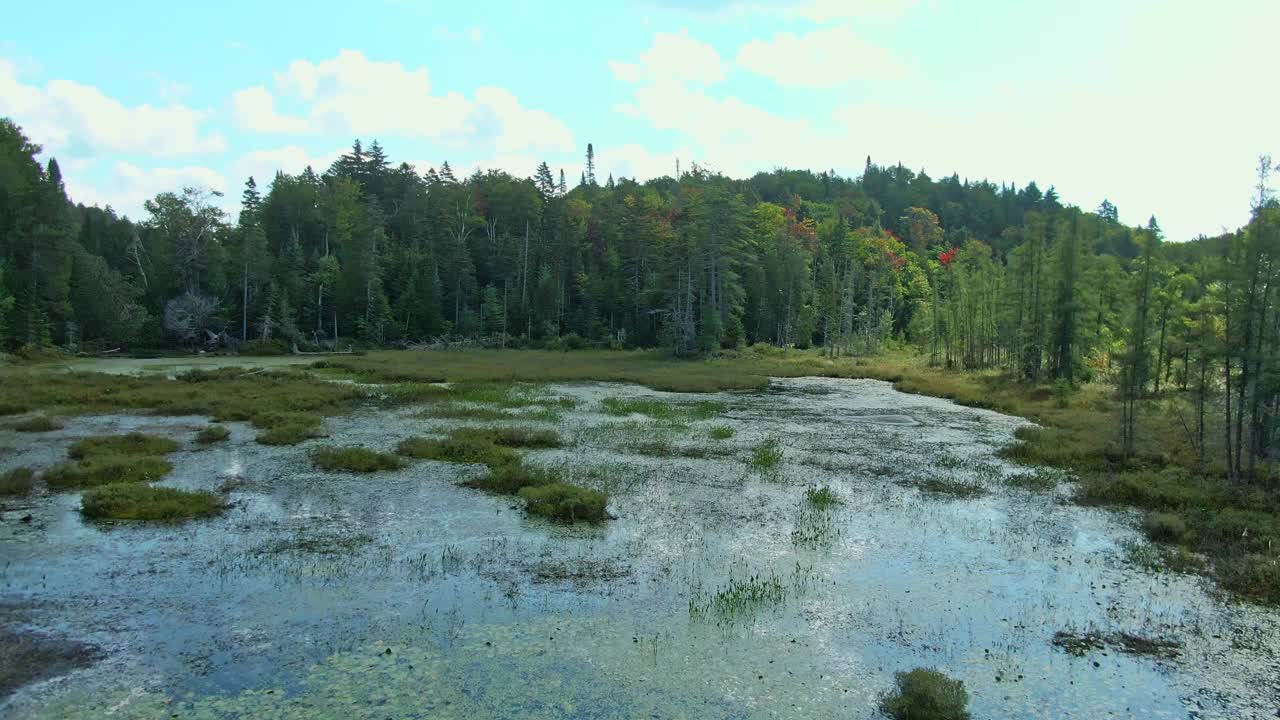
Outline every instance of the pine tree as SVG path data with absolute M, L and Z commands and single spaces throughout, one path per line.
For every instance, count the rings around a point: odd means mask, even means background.
M 586 163 L 583 180 L 583 184 L 588 184 L 593 187 L 597 185 L 595 173 L 595 158 L 592 144 L 588 142 L 586 154 Z

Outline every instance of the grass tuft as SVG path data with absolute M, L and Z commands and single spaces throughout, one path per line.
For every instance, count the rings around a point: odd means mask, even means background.
M 216 495 L 206 492 L 194 492 L 137 484 L 112 484 L 90 490 L 83 495 L 81 511 L 86 517 L 97 519 L 132 520 L 157 520 L 168 521 L 212 515 L 224 510 L 224 503 Z
M 162 456 L 176 451 L 179 447 L 178 443 L 170 439 L 137 432 L 132 432 L 124 435 L 113 435 L 93 436 L 81 439 L 70 446 L 68 454 L 72 459 L 83 460 L 112 456 Z
M 406 465 L 405 461 L 393 454 L 374 451 L 360 447 L 327 447 L 315 449 L 311 454 L 312 462 L 319 468 L 329 471 L 346 471 L 360 473 L 368 473 L 401 469 Z
M 0 476 L 0 495 L 26 495 L 33 489 L 35 474 L 31 468 L 19 467 L 10 470 Z
M 414 458 L 466 464 L 482 464 L 496 466 L 516 462 L 519 458 L 511 449 L 499 447 L 484 439 L 452 435 L 444 439 L 418 438 L 408 438 L 397 445 L 397 454 Z
M 230 433 L 229 429 L 221 425 L 209 425 L 197 433 L 196 438 L 197 443 L 206 445 L 224 441 L 230 437 Z
M 784 453 L 781 442 L 778 438 L 771 436 L 761 441 L 753 450 L 747 462 L 750 467 L 759 472 L 772 472 L 777 470 L 781 465 L 784 458 Z
M 733 427 L 726 425 L 719 425 L 709 428 L 708 435 L 711 439 L 718 440 L 724 440 L 729 439 L 735 436 L 736 432 Z
M 834 492 L 829 487 L 815 488 L 806 488 L 805 495 L 805 501 L 811 506 L 816 509 L 825 510 L 841 503 L 841 502 Z
M 46 470 L 42 477 L 50 489 L 63 490 L 122 483 L 139 483 L 157 480 L 170 472 L 174 466 L 164 458 L 127 455 L 97 455 L 76 463 L 65 463 Z
M 909 483 L 926 493 L 951 495 L 960 498 L 972 498 L 984 495 L 987 491 L 981 485 L 969 482 L 946 479 L 930 478 Z
M 563 442 L 559 434 L 553 430 L 518 427 L 496 427 L 492 428 L 462 428 L 454 431 L 451 435 L 456 438 L 485 442 L 502 447 L 513 448 L 558 448 L 563 446 Z
M 598 522 L 607 518 L 606 506 L 608 498 L 604 493 L 567 484 L 557 482 L 539 486 L 531 486 L 520 489 L 518 494 L 526 503 L 527 511 L 553 520 L 570 523 L 579 521 Z
M 62 422 L 56 419 L 43 415 L 39 415 L 18 422 L 12 425 L 12 429 L 21 432 L 39 433 L 55 431 L 63 428 Z
M 907 672 L 895 673 L 895 689 L 881 699 L 881 710 L 893 720 L 968 720 L 971 716 L 967 710 L 968 694 L 962 681 L 952 679 L 933 669 L 917 668 Z
M 466 486 L 494 493 L 516 495 L 525 487 L 540 487 L 560 482 L 559 474 L 552 470 L 537 466 L 531 466 L 521 462 L 512 462 L 491 467 L 485 475 L 465 483 Z

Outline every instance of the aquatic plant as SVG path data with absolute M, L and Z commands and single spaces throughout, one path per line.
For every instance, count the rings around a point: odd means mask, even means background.
M 80 460 L 106 456 L 162 456 L 178 450 L 179 444 L 170 439 L 138 432 L 132 432 L 124 435 L 107 435 L 86 437 L 72 444 L 68 450 L 69 457 Z
M 196 434 L 196 442 L 200 444 L 212 444 L 227 440 L 230 436 L 230 430 L 223 425 L 208 425 Z
M 1009 486 L 1034 491 L 1047 491 L 1055 489 L 1059 483 L 1059 476 L 1052 471 L 1043 469 L 1033 472 L 1020 472 L 1003 477 L 1003 483 Z
M 743 615 L 752 614 L 762 608 L 779 605 L 786 601 L 788 589 L 779 576 L 771 572 L 766 574 L 753 574 L 745 578 L 730 578 L 727 584 L 710 592 L 696 592 L 689 600 L 690 617 L 697 618 L 713 614 L 721 621 L 730 622 Z
M 431 405 L 420 416 L 433 418 L 463 420 L 489 421 L 505 419 L 512 417 L 511 413 L 505 410 L 454 403 L 450 402 Z
M 558 473 L 550 469 L 538 466 L 532 466 L 520 461 L 499 464 L 491 467 L 487 473 L 477 478 L 465 482 L 465 486 L 500 494 L 517 495 L 524 487 L 538 487 L 560 482 L 560 477 Z
M 65 463 L 50 468 L 43 473 L 42 478 L 50 489 L 62 490 L 120 483 L 138 483 L 156 480 L 171 472 L 173 465 L 163 458 L 125 455 L 98 455 L 76 463 Z
M 11 426 L 13 430 L 20 432 L 41 433 L 55 431 L 63 428 L 63 424 L 58 420 L 45 415 L 38 415 L 15 423 Z
M 253 425 L 262 430 L 255 438 L 256 443 L 272 446 L 296 445 L 307 440 L 324 436 L 323 419 L 320 415 L 311 412 L 277 411 L 256 412 L 250 419 Z
M 710 428 L 707 435 L 712 439 L 719 440 L 723 440 L 733 438 L 737 431 L 731 426 L 725 425 L 717 425 Z
M 972 498 L 984 495 L 987 491 L 980 484 L 965 481 L 942 478 L 936 478 L 932 477 L 913 481 L 908 483 L 927 493 L 951 495 L 960 498 Z
M 971 716 L 967 710 L 968 694 L 962 681 L 951 679 L 937 670 L 924 668 L 917 668 L 907 672 L 895 672 L 895 689 L 881 699 L 881 708 L 884 713 L 895 720 L 968 720 Z
M 562 446 L 563 442 L 558 432 L 554 430 L 507 426 L 505 427 L 461 428 L 450 433 L 453 438 L 487 442 L 501 447 L 520 448 L 557 448 Z
M 608 397 L 601 400 L 601 406 L 607 414 L 615 416 L 644 415 L 653 419 L 666 420 L 706 420 L 723 413 L 725 409 L 724 403 L 709 401 L 698 401 L 690 403 L 654 398 L 634 398 Z
M 35 473 L 31 468 L 25 467 L 16 467 L 0 475 L 0 495 L 26 495 L 33 489 Z
M 397 454 L 415 458 L 466 464 L 484 464 L 492 467 L 517 461 L 518 457 L 511 449 L 500 447 L 485 439 L 452 435 L 442 439 L 436 439 L 419 437 L 406 439 L 400 442 L 397 447 Z
M 107 485 L 90 490 L 82 496 L 81 512 L 87 517 L 95 519 L 134 520 L 174 520 L 211 515 L 221 511 L 225 505 L 218 496 L 207 492 L 193 492 L 134 483 Z
M 780 439 L 771 435 L 763 440 L 753 448 L 747 463 L 755 471 L 764 473 L 776 471 L 780 466 L 784 458 L 784 452 Z
M 526 503 L 526 508 L 528 512 L 555 520 L 570 523 L 578 521 L 597 522 L 607 518 L 606 506 L 608 498 L 604 493 L 563 483 L 557 482 L 540 486 L 521 488 L 518 494 Z
M 323 470 L 334 471 L 346 471 L 360 473 L 367 473 L 400 469 L 406 465 L 405 461 L 393 454 L 374 451 L 361 447 L 323 447 L 312 450 L 311 457 L 312 463 Z
M 828 487 L 817 488 L 811 487 L 806 489 L 804 497 L 806 502 L 815 509 L 824 510 L 828 509 L 841 502 L 834 492 Z

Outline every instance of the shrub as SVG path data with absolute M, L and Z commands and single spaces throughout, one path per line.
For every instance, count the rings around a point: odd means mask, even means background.
M 708 434 L 711 439 L 719 440 L 730 439 L 737 433 L 733 427 L 725 425 L 718 425 L 711 428 L 708 432 Z
M 17 467 L 0 476 L 0 495 L 24 495 L 30 492 L 33 486 L 35 473 L 32 469 L 25 467 Z
M 62 464 L 49 469 L 42 475 L 46 483 L 51 489 L 71 489 L 111 484 L 147 482 L 159 479 L 172 470 L 172 464 L 163 458 L 125 455 L 98 455 L 79 462 Z
M 1241 596 L 1280 606 L 1280 560 L 1260 554 L 1250 554 L 1236 557 L 1220 562 L 1217 568 L 1217 575 L 1222 586 L 1229 591 Z
M 400 458 L 392 454 L 379 452 L 360 447 L 348 447 L 342 448 L 329 447 L 315 449 L 311 455 L 312 462 L 319 468 L 330 471 L 342 470 L 361 473 L 401 469 L 406 463 Z
M 229 429 L 221 425 L 209 425 L 200 431 L 196 436 L 196 442 L 200 444 L 211 444 L 227 440 L 230 435 Z
M 60 421 L 43 415 L 39 415 L 16 423 L 11 427 L 18 432 L 33 432 L 38 433 L 55 431 L 63 428 L 63 425 Z
M 936 670 L 919 668 L 906 672 L 895 673 L 895 690 L 886 695 L 881 702 L 881 709 L 894 720 L 967 720 L 971 717 L 967 710 L 968 696 L 962 681 L 950 679 Z
M 570 522 L 582 521 L 597 522 L 606 518 L 607 496 L 602 493 L 559 482 L 536 487 L 523 487 L 518 494 L 526 503 L 526 509 L 531 513 L 543 516 L 557 521 Z
M 523 488 L 545 486 L 558 482 L 558 475 L 554 472 L 542 467 L 527 465 L 521 462 L 512 462 L 491 467 L 485 475 L 465 483 L 469 487 L 500 494 L 517 495 Z
M 1186 534 L 1187 526 L 1185 522 L 1180 516 L 1170 513 L 1151 513 L 1144 518 L 1142 526 L 1147 537 L 1156 542 L 1176 543 Z
M 211 515 L 221 511 L 225 507 L 220 498 L 209 492 L 191 492 L 168 488 L 136 484 L 112 484 L 90 490 L 83 495 L 81 511 L 86 517 L 97 519 L 138 520 L 173 520 Z
M 492 467 L 518 461 L 518 457 L 511 449 L 499 447 L 490 442 L 474 438 L 451 436 L 445 439 L 411 438 L 402 441 L 397 448 L 397 452 L 401 455 L 415 458 L 467 464 L 484 464 Z
M 162 456 L 178 450 L 179 444 L 171 439 L 135 432 L 124 435 L 112 435 L 87 437 L 72 444 L 67 453 L 72 459 L 83 460 L 105 456 Z
M 289 354 L 290 348 L 281 340 L 266 340 L 258 339 L 244 342 L 239 347 L 238 351 L 240 355 L 261 356 L 280 356 Z

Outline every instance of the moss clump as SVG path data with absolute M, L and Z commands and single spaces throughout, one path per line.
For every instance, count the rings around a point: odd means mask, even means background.
M 63 428 L 63 424 L 59 420 L 43 415 L 39 415 L 18 422 L 13 425 L 11 429 L 21 432 L 41 433 L 55 431 Z
M 27 495 L 33 487 L 35 474 L 32 469 L 25 467 L 19 467 L 10 470 L 0 476 L 0 495 Z
M 379 452 L 360 447 L 347 447 L 341 448 L 330 447 L 317 449 L 311 453 L 312 462 L 319 468 L 330 471 L 345 471 L 361 473 L 367 473 L 400 469 L 405 466 L 404 460 L 392 454 Z
M 520 462 L 512 462 L 491 467 L 485 475 L 464 484 L 470 487 L 494 493 L 516 495 L 525 487 L 539 487 L 559 482 L 559 475 L 551 470 L 536 466 L 530 466 Z
M 487 440 L 471 437 L 451 436 L 443 439 L 411 438 L 402 441 L 397 447 L 397 454 L 415 458 L 467 464 L 484 464 L 493 467 L 518 461 L 518 457 L 511 449 L 496 446 Z
M 727 425 L 718 425 L 712 427 L 708 432 L 709 438 L 717 440 L 723 440 L 733 438 L 737 431 L 732 427 Z
M 577 521 L 596 522 L 606 519 L 607 496 L 600 492 L 562 483 L 553 483 L 542 486 L 522 488 L 518 494 L 526 503 L 526 508 L 528 512 L 559 521 L 572 523 Z
M 224 503 L 216 495 L 206 492 L 193 492 L 131 483 L 106 485 L 86 492 L 82 499 L 81 513 L 87 517 L 95 519 L 134 520 L 163 520 L 167 521 L 212 515 L 224 509 Z
M 110 456 L 162 456 L 176 451 L 179 446 L 177 442 L 167 438 L 136 432 L 132 432 L 124 435 L 108 435 L 87 437 L 76 442 L 68 449 L 68 454 L 72 459 L 82 460 Z
M 172 470 L 172 464 L 163 458 L 125 455 L 94 456 L 77 463 L 65 463 L 49 469 L 42 475 L 46 483 L 51 489 L 64 490 L 120 483 L 141 483 L 159 479 Z
M 895 720 L 968 720 L 971 716 L 967 710 L 968 696 L 962 681 L 951 679 L 936 670 L 919 668 L 906 672 L 895 673 L 895 689 L 881 699 L 881 708 L 884 713 Z
M 200 431 L 196 436 L 197 443 L 206 445 L 224 441 L 230 437 L 230 433 L 229 429 L 221 425 L 209 425 Z

